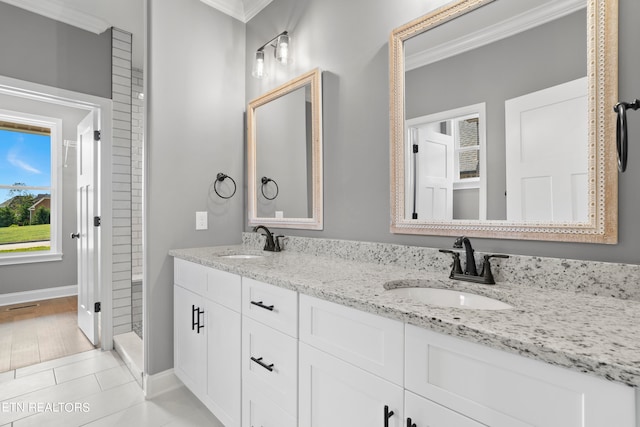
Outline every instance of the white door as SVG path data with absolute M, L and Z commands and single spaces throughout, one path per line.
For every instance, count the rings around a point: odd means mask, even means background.
M 94 346 L 99 343 L 98 313 L 95 313 L 94 303 L 99 301 L 99 227 L 94 226 L 94 218 L 97 214 L 97 204 L 98 200 L 97 187 L 97 163 L 99 156 L 97 144 L 94 140 L 94 130 L 97 126 L 97 117 L 92 111 L 81 122 L 77 128 L 77 231 L 73 237 L 77 237 L 78 261 L 78 326 Z
M 418 219 L 423 220 L 427 219 L 448 220 L 453 219 L 453 191 L 454 169 L 454 141 L 452 136 L 432 131 L 427 124 L 418 129 L 418 149 L 416 166 L 417 182 L 417 199 L 416 203 L 418 215 Z
M 505 101 L 507 219 L 511 221 L 582 222 L 588 220 L 588 114 L 587 77 Z

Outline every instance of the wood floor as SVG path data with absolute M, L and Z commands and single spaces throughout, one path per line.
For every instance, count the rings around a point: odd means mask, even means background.
M 4 372 L 46 361 L 94 349 L 92 345 L 77 327 L 77 296 L 68 297 L 4 306 L 0 306 L 0 372 Z

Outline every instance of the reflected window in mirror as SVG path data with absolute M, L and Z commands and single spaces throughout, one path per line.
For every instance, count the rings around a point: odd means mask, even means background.
M 290 81 L 268 92 L 249 103 L 247 112 L 248 210 L 249 225 L 265 225 L 284 228 L 319 229 L 323 228 L 322 195 L 322 105 L 321 72 L 316 69 Z

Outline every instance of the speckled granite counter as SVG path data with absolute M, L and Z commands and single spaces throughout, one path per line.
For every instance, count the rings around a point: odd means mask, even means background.
M 462 282 L 447 279 L 449 258 L 432 250 L 424 252 L 432 255 L 424 259 L 414 254 L 411 264 L 373 261 L 366 256 L 332 257 L 310 251 L 287 250 L 279 253 L 270 253 L 257 250 L 255 244 L 245 240 L 245 245 L 172 250 L 172 256 L 293 290 L 358 309 L 507 351 L 636 387 L 640 384 L 640 302 L 634 300 L 593 295 L 598 293 L 591 290 L 584 293 L 506 281 L 490 286 Z M 400 279 L 428 279 L 430 287 L 447 288 L 470 292 L 504 301 L 512 305 L 514 309 L 497 311 L 469 310 L 432 306 L 401 298 L 383 288 L 385 282 Z M 255 259 L 224 259 L 220 255 L 255 252 L 265 256 Z M 434 268 L 411 268 L 423 264 Z

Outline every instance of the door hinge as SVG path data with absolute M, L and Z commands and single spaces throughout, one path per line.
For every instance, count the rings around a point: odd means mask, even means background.
M 94 225 L 95 227 L 99 227 L 101 224 L 101 218 L 99 216 L 95 216 L 94 219 Z
M 94 305 L 94 312 L 97 313 L 101 312 L 101 302 L 95 302 Z
M 419 148 L 418 144 L 413 144 L 413 153 L 417 153 L 419 152 Z
M 94 130 L 94 140 L 96 141 L 100 141 L 101 139 L 101 132 L 98 130 Z

